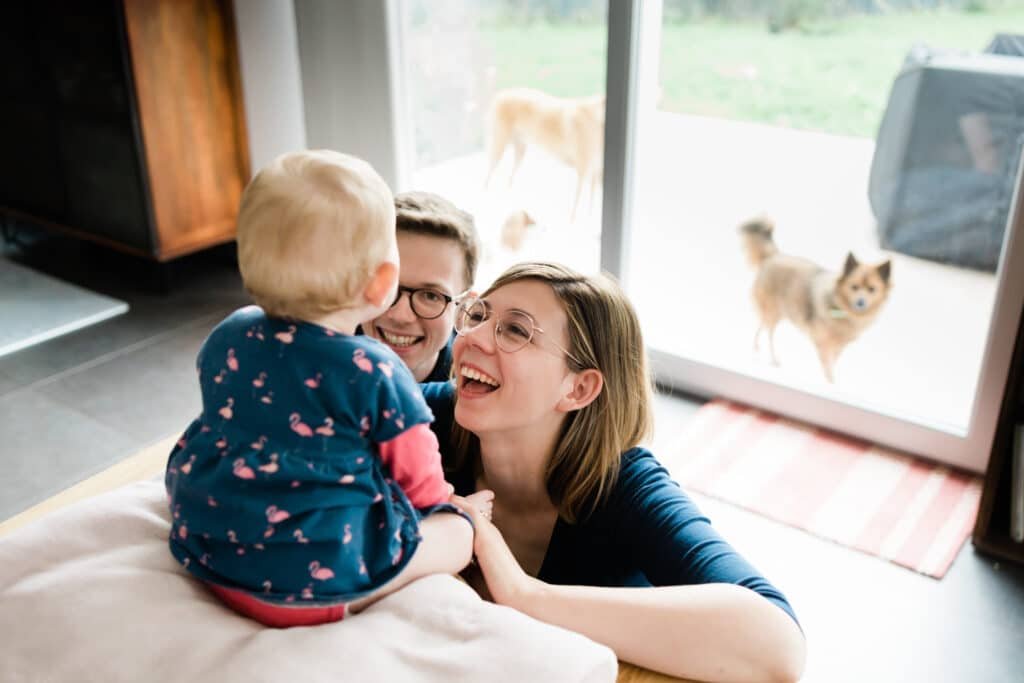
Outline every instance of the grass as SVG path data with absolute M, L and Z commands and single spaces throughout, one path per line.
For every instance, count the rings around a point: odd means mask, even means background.
M 663 89 L 662 110 L 751 121 L 860 137 L 875 137 L 893 79 L 912 45 L 919 44 L 955 50 L 981 51 L 996 32 L 1017 32 L 1024 23 L 1024 3 L 983 12 L 928 11 L 856 16 L 815 24 L 807 30 L 770 33 L 763 22 L 747 23 L 710 20 L 693 23 L 668 23 L 662 27 L 660 82 Z M 604 91 L 606 34 L 605 25 L 533 25 L 482 29 L 481 43 L 492 47 L 496 74 L 495 87 L 530 86 L 561 96 L 582 96 Z

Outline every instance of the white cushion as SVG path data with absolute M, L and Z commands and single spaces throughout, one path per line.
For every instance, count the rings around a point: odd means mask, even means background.
M 361 613 L 336 624 L 273 630 L 229 611 L 175 562 L 167 549 L 169 522 L 162 482 L 145 481 L 69 506 L 20 529 L 0 541 L 0 681 L 206 681 L 250 683 L 264 681 L 614 681 L 618 665 L 611 650 L 577 634 L 539 622 L 513 610 L 482 601 L 469 587 L 451 576 L 434 575 L 415 582 Z

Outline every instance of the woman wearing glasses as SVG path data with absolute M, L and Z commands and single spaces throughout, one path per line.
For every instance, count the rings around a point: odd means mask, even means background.
M 405 362 L 418 382 L 447 381 L 450 372 L 454 314 L 453 299 L 473 284 L 478 258 L 478 241 L 472 216 L 440 196 L 424 192 L 407 192 L 395 195 L 397 241 L 400 258 L 400 287 L 393 305 L 376 319 L 361 326 L 364 333 L 385 343 Z
M 586 277 L 554 264 L 521 264 L 508 269 L 481 297 L 462 300 L 455 321 L 458 334 L 453 350 L 456 382 L 424 385 L 450 481 L 461 496 L 484 490 L 494 491 L 492 522 L 463 504 L 475 524 L 476 585 L 482 594 L 541 620 L 579 632 L 611 647 L 621 659 L 669 674 L 704 680 L 796 680 L 803 670 L 804 640 L 787 599 L 723 540 L 641 443 L 651 428 L 651 384 L 640 329 L 632 307 L 615 282 L 607 277 Z

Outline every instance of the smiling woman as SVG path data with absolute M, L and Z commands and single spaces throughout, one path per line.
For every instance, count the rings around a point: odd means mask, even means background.
M 464 506 L 476 528 L 474 547 L 479 574 L 469 579 L 482 594 L 541 620 L 581 633 L 612 648 L 620 659 L 669 674 L 702 680 L 797 680 L 804 665 L 804 640 L 787 599 L 711 528 L 710 524 L 649 451 L 639 445 L 649 432 L 651 387 L 643 341 L 633 308 L 615 281 L 606 276 L 586 277 L 557 264 L 529 263 L 511 267 L 476 301 L 465 302 L 452 355 L 458 383 L 424 384 L 449 479 L 460 496 L 490 488 L 495 495 L 491 520 Z

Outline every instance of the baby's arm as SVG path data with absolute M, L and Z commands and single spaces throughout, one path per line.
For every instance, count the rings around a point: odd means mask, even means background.
M 437 439 L 427 423 L 420 423 L 404 431 L 397 436 L 379 445 L 379 453 L 383 463 L 389 466 L 394 479 L 402 488 L 415 508 L 422 508 L 447 502 L 453 490 L 450 484 L 444 479 Z

